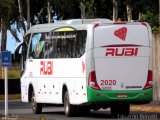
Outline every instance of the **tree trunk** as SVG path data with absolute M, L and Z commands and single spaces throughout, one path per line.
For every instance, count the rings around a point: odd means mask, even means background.
M 5 51 L 6 50 L 7 36 L 7 30 L 6 26 L 4 22 L 2 22 L 1 27 L 1 32 L 2 36 L 1 41 L 1 51 Z
M 152 37 L 153 41 L 153 87 L 154 85 L 153 89 L 154 87 L 153 92 L 153 98 L 154 100 L 158 100 L 159 102 L 160 98 L 160 49 L 159 51 L 160 43 L 160 34 L 153 34 L 153 39 Z
M 11 26 L 9 29 L 13 37 L 15 38 L 16 42 L 21 42 L 21 41 L 18 37 L 17 32 L 16 34 L 16 29 L 12 29 Z
M 142 12 L 139 12 L 139 16 L 138 20 L 140 21 L 143 14 Z
M 128 3 L 127 6 L 127 18 L 129 23 L 132 19 L 132 9 L 130 5 Z
M 18 5 L 19 9 L 20 19 L 22 25 L 23 31 L 24 29 L 24 35 L 26 32 L 26 27 L 24 22 L 24 18 L 22 13 L 24 13 L 22 11 L 21 2 L 22 1 L 18 0 Z
M 117 0 L 113 0 L 113 21 L 117 21 L 118 17 L 118 1 Z
M 48 17 L 48 23 L 51 23 L 51 15 L 50 8 L 50 4 L 49 0 L 48 1 L 47 3 L 48 7 L 47 5 Z
M 160 0 L 159 1 L 159 26 L 160 24 Z
M 25 1 L 27 2 L 27 31 L 30 27 L 30 0 Z
M 21 2 L 22 1 L 18 0 L 18 4 L 20 16 L 21 19 L 22 17 L 22 11 L 21 6 Z
M 81 0 L 80 5 L 81 6 L 79 6 L 81 10 L 81 18 L 84 19 L 85 19 L 85 9 L 86 7 L 84 3 L 85 3 L 85 0 L 83 0 L 83 3 Z

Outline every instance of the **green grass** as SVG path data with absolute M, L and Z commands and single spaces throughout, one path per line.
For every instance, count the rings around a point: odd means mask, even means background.
M 20 68 L 19 66 L 12 66 L 14 67 L 10 67 L 8 70 L 8 79 L 19 79 L 21 77 L 21 73 Z
M 20 65 L 15 65 L 8 68 L 8 79 L 20 79 L 21 75 Z M 0 79 L 4 79 L 4 68 L 0 68 Z

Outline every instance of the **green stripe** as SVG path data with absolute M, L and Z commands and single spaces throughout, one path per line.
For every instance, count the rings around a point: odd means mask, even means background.
M 153 88 L 151 88 L 144 90 L 105 90 L 107 91 L 96 90 L 89 87 L 87 87 L 87 94 L 88 102 L 122 102 L 137 103 L 144 103 L 152 101 L 153 97 Z M 126 98 L 118 98 L 117 95 L 119 94 L 126 94 L 129 96 Z

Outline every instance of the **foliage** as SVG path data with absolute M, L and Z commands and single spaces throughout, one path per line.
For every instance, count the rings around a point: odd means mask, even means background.
M 158 7 L 159 3 L 158 2 L 160 1 L 156 0 L 152 1 L 154 0 L 126 0 L 122 2 L 124 6 L 127 4 L 129 4 L 132 8 L 133 14 L 132 12 L 133 16 L 132 16 L 134 20 L 138 20 L 139 16 L 139 13 L 142 13 L 143 14 L 147 12 L 148 11 L 155 13 L 153 14 L 158 14 L 158 10 L 159 6 Z M 121 10 L 120 13 L 125 12 L 125 10 Z M 122 6 L 121 4 L 120 8 Z
M 81 18 L 80 2 L 81 4 L 82 2 L 85 6 L 86 18 L 107 18 L 112 19 L 113 7 L 113 0 L 34 0 L 30 0 L 30 9 L 31 25 L 45 23 L 47 23 L 47 17 L 48 19 L 47 12 L 47 2 L 49 1 L 51 6 L 50 8 L 51 14 L 52 22 L 54 22 L 54 17 L 58 18 L 57 19 L 57 20 L 66 19 Z M 26 0 L 20 0 L 21 2 L 21 6 L 23 15 L 20 19 L 20 15 L 18 5 L 18 0 L 0 0 L 0 16 L 2 21 L 12 33 L 16 39 L 19 43 L 20 39 L 16 38 L 17 34 L 16 35 L 17 30 L 21 32 L 23 29 L 25 32 L 25 27 L 24 20 L 27 20 L 27 7 Z M 133 14 L 133 19 L 138 19 L 139 12 L 144 14 L 142 18 L 142 20 L 149 22 L 152 26 L 158 26 L 157 20 L 158 10 L 158 0 L 126 0 L 122 1 L 118 0 L 118 17 L 120 17 L 124 20 L 126 20 L 126 15 L 127 17 L 126 10 L 126 4 L 128 4 L 132 6 Z M 12 28 L 12 24 L 18 25 L 15 27 L 17 28 Z M 149 12 L 146 11 L 151 11 Z
M 100 18 L 105 18 L 112 19 L 112 12 L 113 6 L 112 8 L 113 5 L 112 0 L 95 0 L 94 4 L 95 8 L 95 17 Z
M 14 65 L 8 68 L 8 79 L 19 79 L 21 77 L 21 73 L 20 66 L 18 65 Z M 1 66 L 0 71 L 3 71 L 2 73 L 3 75 L 1 76 L 0 74 L 0 79 L 4 79 L 4 78 L 4 70 Z
M 6 27 L 10 27 L 10 23 L 11 24 L 18 19 L 18 11 L 17 4 L 17 0 L 0 0 L 0 11 L 1 19 L 3 19 L 2 23 L 4 23 L 8 26 Z
M 141 20 L 144 21 L 148 22 L 151 26 L 151 27 L 155 26 L 159 26 L 158 19 L 158 15 L 156 15 L 153 13 L 149 11 L 147 11 L 147 13 L 142 16 Z
M 112 19 L 112 11 L 113 1 L 111 0 L 64 0 L 49 0 L 51 5 L 51 12 L 52 22 L 54 22 L 53 17 L 56 16 L 58 20 L 63 19 L 81 18 L 81 12 L 79 6 L 80 6 L 80 2 L 83 2 L 85 4 L 86 10 L 86 18 L 107 18 Z M 157 7 L 154 8 L 155 5 L 157 5 L 158 0 L 148 0 L 130 0 L 120 1 L 118 0 L 118 4 L 119 6 L 118 11 L 119 17 L 123 17 L 124 14 L 126 17 L 126 9 L 125 5 L 128 4 L 132 5 L 133 12 L 133 16 L 138 16 L 138 13 L 141 12 L 145 13 L 147 9 L 148 10 L 151 10 L 151 12 L 158 12 Z M 31 23 L 32 25 L 36 24 L 47 23 L 47 1 L 45 0 L 36 0 L 32 1 L 30 0 L 30 7 Z M 11 19 L 12 23 L 17 23 L 18 30 L 23 27 L 19 18 L 18 5 L 17 0 L 0 0 L 0 5 L 4 4 L 5 2 L 6 6 L 10 6 L 14 7 L 14 11 L 13 9 L 8 10 L 10 11 L 8 16 L 11 16 L 12 20 Z M 27 16 L 26 9 L 27 8 L 26 4 L 26 0 L 21 0 L 22 4 L 22 12 L 23 10 L 24 19 L 27 20 Z M 5 9 L 1 8 L 0 9 L 0 13 L 6 14 L 3 10 Z
M 12 66 L 8 68 L 8 78 L 11 79 L 19 79 L 21 77 L 21 73 L 20 66 L 19 64 L 16 64 L 12 65 Z
M 160 27 L 155 26 L 153 28 L 152 26 L 152 31 L 155 35 L 156 34 L 160 32 Z
M 87 0 L 85 4 L 86 6 L 86 18 L 95 18 L 96 14 L 95 16 L 95 5 L 94 0 L 88 0 L 88 2 Z

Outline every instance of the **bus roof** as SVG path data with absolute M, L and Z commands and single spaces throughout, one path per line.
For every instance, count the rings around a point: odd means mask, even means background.
M 107 25 L 113 24 L 111 25 L 116 24 L 128 24 L 133 25 L 138 24 L 142 24 L 144 23 L 136 22 L 114 22 L 108 19 L 102 18 L 104 19 L 100 18 L 95 18 L 97 19 L 76 19 L 64 20 L 56 21 L 53 23 L 40 24 L 32 26 L 27 32 L 26 35 L 30 33 L 48 32 L 49 32 L 57 28 L 62 27 L 66 27 L 79 26 L 86 25 L 90 24 L 99 23 L 102 25 L 106 24 L 105 25 L 109 24 Z
M 96 18 L 98 19 L 73 19 L 67 20 L 55 21 L 55 23 L 52 23 L 40 24 L 32 26 L 27 32 L 26 35 L 30 33 L 46 32 L 48 32 L 52 31 L 52 30 L 57 28 L 59 27 L 63 27 L 67 26 L 65 27 L 72 25 L 77 25 L 88 24 L 92 24 L 96 22 L 103 23 L 112 23 L 114 22 L 108 19 L 100 19 Z

